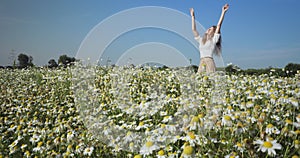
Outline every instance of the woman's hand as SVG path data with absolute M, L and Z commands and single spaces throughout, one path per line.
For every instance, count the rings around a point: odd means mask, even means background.
M 219 33 L 220 33 L 222 23 L 223 23 L 224 16 L 226 12 L 229 8 L 229 6 L 230 5 L 226 4 L 222 7 L 222 13 L 220 17 L 219 21 L 217 25 L 216 31 L 214 32 Z
M 229 5 L 227 4 L 226 4 L 222 7 L 222 11 L 225 12 L 229 9 Z
M 199 34 L 196 29 L 195 17 L 194 13 L 194 9 L 192 8 L 190 8 L 190 14 L 192 18 L 191 17 L 192 21 L 191 19 L 192 23 L 192 30 L 195 37 L 198 37 L 199 35 Z
M 190 8 L 190 14 L 193 18 L 195 16 L 194 13 L 194 9 L 192 8 Z

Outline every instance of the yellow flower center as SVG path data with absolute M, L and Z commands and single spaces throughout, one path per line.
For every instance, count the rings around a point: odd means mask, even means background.
M 273 94 L 272 93 L 270 97 L 273 99 L 276 99 L 276 96 Z
M 238 142 L 236 145 L 239 147 L 242 147 L 242 144 Z
M 71 153 L 68 151 L 65 153 L 65 156 L 70 156 Z
M 190 146 L 186 146 L 183 151 L 184 154 L 187 155 L 192 155 L 193 151 L 193 147 Z
M 272 124 L 268 124 L 267 127 L 268 128 L 272 128 L 274 126 Z
M 140 155 L 135 155 L 134 158 L 142 158 L 142 156 Z
M 239 127 L 243 127 L 244 126 L 242 122 L 238 122 L 237 125 Z
M 189 132 L 188 135 L 191 139 L 195 139 L 195 136 L 193 132 Z
M 140 122 L 139 125 L 139 126 L 143 126 L 144 124 L 144 122 Z
M 230 98 L 226 98 L 226 103 L 229 103 L 230 102 Z
M 205 116 L 203 114 L 199 114 L 198 117 L 199 118 L 203 118 Z M 300 119 L 300 114 L 299 117 Z
M 146 147 L 148 147 L 148 148 L 152 146 L 153 146 L 153 142 L 149 141 L 147 142 L 146 143 Z
M 196 116 L 195 115 L 192 119 L 192 123 L 197 122 L 199 122 L 199 118 Z
M 161 149 L 158 153 L 159 156 L 163 156 L 164 155 L 164 151 L 162 150 Z
M 20 125 L 17 127 L 17 131 L 21 131 L 19 130 L 23 127 Z
M 225 115 L 224 118 L 226 121 L 230 121 L 231 119 L 231 117 L 227 115 Z
M 25 152 L 26 156 L 30 156 L 30 153 L 31 152 L 27 151 Z
M 292 121 L 290 119 L 286 119 L 285 122 L 288 124 L 292 124 Z
M 127 136 L 130 136 L 131 134 L 130 130 L 128 133 L 127 131 Z
M 228 110 L 232 110 L 233 109 L 231 105 L 230 104 L 227 108 Z
M 263 146 L 267 148 L 272 148 L 273 146 L 273 144 L 271 142 L 267 141 L 263 143 Z
M 39 142 L 37 146 L 40 147 L 42 146 L 43 142 Z

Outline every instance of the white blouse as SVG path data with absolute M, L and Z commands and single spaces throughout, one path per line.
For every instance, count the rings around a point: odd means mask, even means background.
M 216 48 L 216 44 L 219 40 L 220 39 L 220 35 L 219 33 L 215 33 L 212 39 L 211 40 L 207 40 L 205 44 L 202 43 L 202 40 L 203 38 L 199 36 L 195 37 L 195 40 L 198 41 L 199 45 L 200 56 L 201 58 L 208 57 L 213 57 L 214 52 L 215 54 Z

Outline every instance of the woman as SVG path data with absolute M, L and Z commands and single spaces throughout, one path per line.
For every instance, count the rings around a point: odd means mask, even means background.
M 194 10 L 193 8 L 190 9 L 190 13 L 192 18 L 192 30 L 195 38 L 199 43 L 200 59 L 200 63 L 198 68 L 198 72 L 200 73 L 206 71 L 207 73 L 211 73 L 216 71 L 216 68 L 215 63 L 213 59 L 213 54 L 217 55 L 221 55 L 221 37 L 220 32 L 222 23 L 226 12 L 229 8 L 229 4 L 225 4 L 222 8 L 222 13 L 218 23 L 217 26 L 213 26 L 208 29 L 205 33 L 203 37 L 201 37 L 196 29 L 195 19 Z

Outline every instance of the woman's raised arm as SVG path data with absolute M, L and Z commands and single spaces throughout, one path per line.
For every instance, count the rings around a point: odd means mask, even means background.
M 230 5 L 226 4 L 222 7 L 222 12 L 218 23 L 217 26 L 215 34 L 216 33 L 220 33 L 221 28 L 222 24 L 225 14 L 229 8 L 229 6 Z
M 198 37 L 199 35 L 199 34 L 196 28 L 195 18 L 194 9 L 192 8 L 190 8 L 190 12 L 192 19 L 192 29 L 194 36 L 194 37 Z

